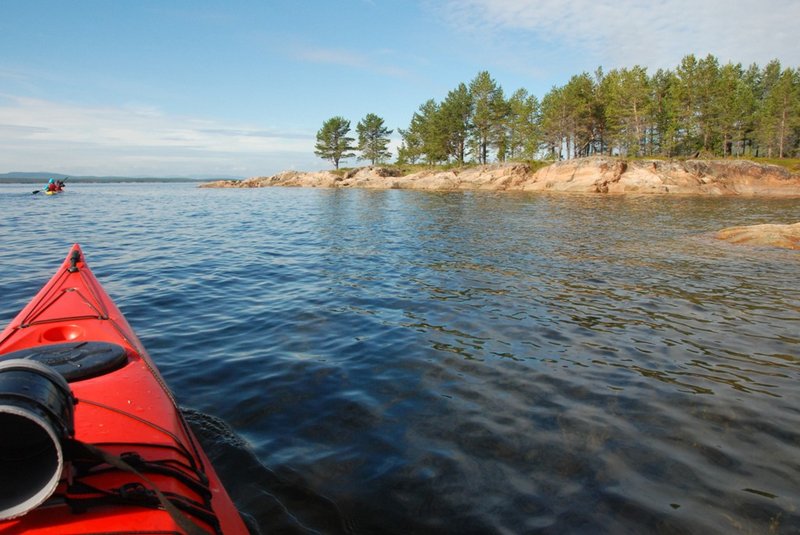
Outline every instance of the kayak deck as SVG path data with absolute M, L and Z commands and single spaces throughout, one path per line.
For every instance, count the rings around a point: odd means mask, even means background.
M 61 367 L 77 402 L 75 406 L 75 439 L 122 458 L 140 474 L 76 455 L 70 466 L 70 482 L 63 477 L 56 490 L 45 503 L 21 517 L 0 522 L 0 535 L 12 533 L 182 533 L 186 531 L 155 497 L 154 486 L 188 518 L 205 532 L 229 534 L 248 533 L 244 523 L 193 433 L 181 415 L 175 399 L 133 330 L 90 271 L 79 246 L 75 245 L 57 273 L 0 335 L 0 360 L 14 358 L 39 358 Z

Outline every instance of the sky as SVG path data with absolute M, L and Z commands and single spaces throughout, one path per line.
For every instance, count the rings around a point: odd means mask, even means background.
M 338 115 L 350 121 L 354 137 L 356 124 L 371 112 L 379 116 L 392 131 L 392 148 L 400 143 L 398 128 L 407 128 L 414 113 L 427 99 L 443 100 L 451 90 L 487 70 L 508 96 L 521 87 L 540 98 L 578 73 L 641 65 L 653 74 L 658 68 L 674 69 L 687 54 L 716 56 L 720 62 L 764 65 L 775 58 L 785 67 L 800 68 L 800 0 L 625 0 L 218 0 L 1 0 L 0 5 L 0 172 L 55 172 L 71 175 L 208 178 L 266 176 L 285 170 L 316 171 L 333 167 L 313 154 L 316 134 L 325 120 Z M 365 164 L 352 158 L 341 163 L 348 166 Z

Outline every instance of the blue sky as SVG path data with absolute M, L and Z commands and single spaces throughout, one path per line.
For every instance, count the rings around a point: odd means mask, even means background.
M 723 62 L 764 65 L 773 58 L 788 67 L 800 67 L 797 21 L 800 17 L 799 0 L 761 0 L 757 5 L 739 0 L 571 0 L 364 0 L 184 1 L 112 0 L 83 1 L 5 0 L 0 3 L 0 172 L 46 171 L 77 175 L 173 176 L 249 176 L 273 174 L 286 169 L 321 170 L 331 165 L 313 155 L 314 137 L 324 121 L 337 114 L 349 119 L 353 128 L 368 113 L 378 114 L 394 132 L 393 146 L 399 142 L 397 127 L 406 128 L 415 110 L 430 97 L 441 101 L 450 90 L 486 69 L 508 94 L 521 87 L 540 98 L 553 86 L 565 83 L 575 73 L 620 67 L 674 68 L 685 54 L 714 54 Z

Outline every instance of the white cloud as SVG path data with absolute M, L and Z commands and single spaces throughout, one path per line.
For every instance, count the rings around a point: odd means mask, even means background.
M 690 53 L 700 55 L 713 54 L 723 62 L 758 63 L 763 66 L 772 59 L 779 59 L 786 66 L 800 66 L 800 48 L 797 44 L 797 22 L 800 18 L 800 3 L 796 0 L 763 0 L 755 4 L 738 0 L 672 0 L 656 2 L 649 0 L 535 0 L 451 0 L 437 11 L 454 26 L 474 32 L 496 35 L 509 31 L 522 31 L 563 51 L 579 52 L 596 66 L 613 67 L 640 65 L 654 69 L 659 67 L 672 68 L 678 65 L 682 57 Z
M 343 49 L 308 47 L 299 47 L 294 54 L 297 59 L 308 62 L 341 66 L 362 70 L 396 78 L 402 78 L 411 75 L 407 69 L 387 64 L 386 57 L 392 53 L 385 49 L 375 51 L 372 55 Z
M 265 174 L 281 170 L 280 165 L 314 164 L 313 150 L 314 134 L 272 131 L 250 125 L 226 124 L 200 118 L 169 115 L 152 106 L 132 105 L 121 107 L 100 107 L 76 106 L 47 100 L 0 94 L 0 144 L 5 148 L 0 154 L 0 171 L 50 170 L 81 174 L 145 174 L 150 176 L 210 174 Z

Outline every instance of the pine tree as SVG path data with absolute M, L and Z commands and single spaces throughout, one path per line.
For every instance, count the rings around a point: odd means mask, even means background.
M 735 155 L 743 150 L 745 133 L 752 129 L 753 115 L 755 107 L 755 97 L 750 86 L 745 81 L 744 72 L 740 64 L 734 65 L 729 63 L 720 68 L 718 81 L 719 87 L 719 97 L 717 101 L 715 114 L 717 118 L 721 144 L 720 149 L 722 156 Z
M 520 88 L 512 94 L 508 101 L 509 113 L 507 122 L 508 132 L 508 143 L 509 157 L 513 159 L 521 158 L 528 159 L 534 159 L 538 151 L 539 139 L 538 126 L 540 121 L 539 114 L 539 103 L 535 96 L 528 94 L 527 90 Z
M 355 148 L 351 143 L 355 140 L 347 135 L 350 130 L 350 122 L 339 116 L 331 118 L 324 122 L 322 127 L 318 132 L 316 136 L 317 142 L 315 146 L 315 154 L 323 159 L 330 160 L 334 165 L 338 170 L 340 160 L 356 156 L 352 152 Z
M 403 140 L 399 153 L 400 161 L 413 163 L 423 156 L 430 166 L 447 160 L 446 133 L 444 129 L 440 112 L 440 107 L 432 98 L 419 107 L 418 111 L 413 115 L 410 126 L 407 130 L 399 130 Z
M 761 95 L 762 73 L 761 68 L 753 62 L 743 74 L 742 81 L 745 87 L 746 92 L 752 96 L 751 108 L 746 127 L 741 134 L 742 138 L 741 146 L 739 154 L 744 155 L 753 156 L 757 151 L 758 146 L 757 133 Z
M 496 129 L 498 121 L 498 109 L 502 102 L 502 93 L 496 83 L 487 71 L 481 71 L 472 81 L 469 86 L 469 90 L 472 97 L 473 106 L 472 127 L 472 143 L 475 149 L 474 153 L 479 163 L 484 164 L 488 163 L 488 152 L 493 139 L 493 130 L 496 138 Z
M 450 91 L 441 106 L 439 111 L 443 127 L 448 158 L 453 158 L 458 164 L 464 164 L 467 154 L 467 144 L 472 128 L 471 119 L 473 107 L 471 95 L 466 85 L 462 82 L 457 89 Z
M 694 55 L 687 55 L 682 59 L 681 64 L 676 70 L 676 82 L 673 86 L 673 95 L 677 102 L 677 122 L 679 126 L 676 133 L 678 153 L 692 153 L 700 149 L 700 127 L 697 120 L 697 103 L 699 99 L 697 85 L 697 61 Z
M 566 106 L 564 115 L 566 131 L 567 153 L 569 157 L 576 157 L 586 152 L 589 146 L 594 140 L 594 110 L 595 90 L 593 82 L 588 74 L 584 73 L 572 77 L 563 90 L 564 103 Z
M 564 158 L 564 149 L 568 147 L 567 143 L 569 118 L 569 111 L 563 88 L 553 87 L 542 100 L 541 111 L 541 122 L 542 140 L 548 156 L 559 160 Z
M 494 148 L 497 160 L 501 162 L 505 161 L 508 155 L 510 142 L 509 137 L 510 135 L 509 120 L 511 112 L 509 103 L 506 101 L 502 87 L 498 86 L 492 106 L 492 124 L 490 128 L 490 146 Z
M 678 120 L 678 103 L 676 93 L 677 77 L 672 71 L 660 69 L 653 76 L 650 82 L 652 93 L 653 116 L 651 130 L 651 154 L 659 154 L 663 156 L 672 157 L 677 153 L 679 127 Z
M 800 136 L 800 73 L 792 68 L 782 69 L 777 61 L 773 61 L 765 67 L 762 79 L 762 96 L 757 116 L 757 126 L 756 131 L 759 144 L 759 150 L 764 156 L 784 158 L 796 149 Z
M 719 115 L 720 111 L 719 101 L 722 97 L 720 83 L 720 69 L 718 59 L 711 54 L 698 62 L 698 86 L 697 115 L 700 132 L 701 145 L 704 152 L 710 152 L 714 146 L 718 146 L 720 127 Z
M 398 150 L 397 164 L 405 164 L 407 163 L 414 164 L 422 157 L 422 138 L 418 128 L 414 128 L 414 121 L 412 118 L 412 122 L 408 129 L 397 129 L 400 135 L 402 140 Z
M 358 149 L 361 153 L 361 159 L 370 161 L 372 165 L 379 163 L 387 159 L 391 156 L 387 149 L 390 140 L 388 136 L 393 132 L 384 126 L 384 120 L 375 114 L 370 113 L 358 123 L 356 128 L 358 135 Z
M 631 69 L 624 68 L 619 70 L 613 70 L 604 77 L 602 88 L 602 92 L 605 103 L 605 116 L 611 143 L 619 149 L 620 155 L 638 155 L 644 152 L 647 144 L 647 132 L 651 117 L 652 101 L 650 82 L 645 69 L 639 66 L 635 66 Z

